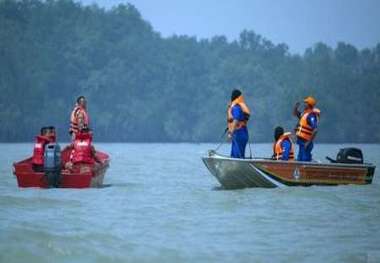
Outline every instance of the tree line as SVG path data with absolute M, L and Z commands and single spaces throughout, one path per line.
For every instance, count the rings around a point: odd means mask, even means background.
M 318 142 L 380 142 L 380 43 L 374 47 L 360 50 L 350 44 L 341 42 L 334 48 L 322 43 L 317 43 L 300 55 L 290 53 L 286 44 L 275 44 L 253 31 L 243 30 L 238 39 L 229 42 L 225 36 L 216 36 L 209 39 L 200 39 L 184 35 L 160 36 L 132 4 L 120 5 L 108 10 L 101 8 L 96 5 L 84 6 L 71 0 L 0 0 L 0 142 L 30 141 L 42 126 L 53 125 L 57 128 L 59 140 L 69 140 L 68 131 L 70 113 L 78 96 L 83 95 L 87 97 L 91 124 L 96 141 L 139 142 L 205 142 L 218 141 L 226 125 L 226 108 L 232 89 L 240 87 L 252 112 L 249 125 L 251 140 L 256 143 L 272 141 L 274 127 L 281 125 L 287 130 L 292 130 L 298 121 L 291 115 L 294 103 L 309 95 L 315 96 L 322 113 L 318 137 Z

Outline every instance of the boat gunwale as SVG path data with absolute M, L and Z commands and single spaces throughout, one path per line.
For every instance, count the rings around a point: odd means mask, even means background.
M 296 161 L 292 161 L 276 160 L 261 158 L 246 158 L 242 159 L 238 158 L 234 158 L 223 155 L 217 153 L 210 156 L 204 156 L 200 158 L 205 159 L 216 159 L 228 161 L 249 162 L 259 162 L 263 163 L 286 164 L 305 165 L 309 167 L 315 166 L 319 168 L 325 166 L 331 167 L 333 168 L 337 167 L 354 168 L 367 168 L 371 167 L 376 168 L 375 164 L 369 163 L 358 164 L 342 163 L 330 163 L 316 162 Z

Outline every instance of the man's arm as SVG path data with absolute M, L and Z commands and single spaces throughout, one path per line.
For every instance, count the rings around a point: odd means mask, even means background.
M 234 119 L 232 123 L 231 127 L 228 132 L 228 138 L 232 138 L 232 135 L 234 131 L 235 130 L 238 123 L 238 121 Z
M 301 113 L 298 109 L 300 105 L 300 104 L 301 103 L 297 102 L 294 107 L 293 110 L 293 115 L 297 117 L 299 120 L 301 117 Z
M 228 137 L 231 138 L 233 133 L 238 125 L 239 120 L 242 118 L 243 113 L 240 107 L 241 106 L 234 106 L 231 111 L 232 111 L 233 122 L 232 123 L 230 130 L 228 132 Z
M 307 117 L 307 121 L 310 127 L 313 129 L 311 137 L 311 140 L 305 143 L 305 147 L 307 147 L 310 142 L 313 141 L 317 134 L 318 130 L 318 120 L 315 114 L 310 114 L 308 118 Z

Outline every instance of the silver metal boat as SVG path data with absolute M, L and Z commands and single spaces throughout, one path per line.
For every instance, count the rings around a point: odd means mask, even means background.
M 251 187 L 263 187 L 267 188 L 285 186 L 331 185 L 348 184 L 371 184 L 374 175 L 375 166 L 371 164 L 322 163 L 312 162 L 284 161 L 280 161 L 262 158 L 250 159 L 238 159 L 232 158 L 218 154 L 213 151 L 209 151 L 209 155 L 201 158 L 208 169 L 216 178 L 225 189 L 237 189 Z

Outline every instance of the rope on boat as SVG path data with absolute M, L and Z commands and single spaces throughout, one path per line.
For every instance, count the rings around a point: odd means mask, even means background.
M 221 138 L 221 141 L 218 145 L 214 150 L 216 153 L 217 151 L 221 146 L 224 142 L 224 137 L 227 132 L 228 128 L 226 128 L 220 138 Z

